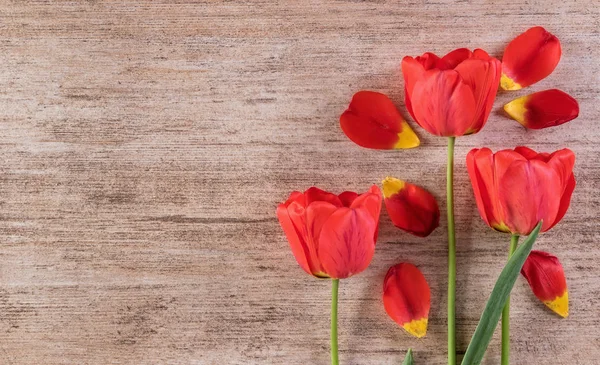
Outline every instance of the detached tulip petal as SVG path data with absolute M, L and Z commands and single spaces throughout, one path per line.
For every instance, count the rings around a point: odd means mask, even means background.
M 517 90 L 531 85 L 543 79 L 552 73 L 559 61 L 561 56 L 561 47 L 558 38 L 548 32 L 542 27 L 537 26 L 529 29 L 512 40 L 506 47 L 502 61 L 502 76 L 500 84 L 503 90 Z
M 399 228 L 420 237 L 427 237 L 433 230 L 439 226 L 440 211 L 436 200 L 434 196 L 426 190 L 420 187 L 392 177 L 388 177 L 382 182 L 385 206 L 394 225 Z
M 377 92 L 367 91 L 359 91 L 354 95 L 348 108 L 340 117 L 340 124 L 343 131 L 348 137 L 351 140 L 360 146 L 367 148 L 378 149 L 401 149 L 418 147 L 420 143 L 419 139 L 410 126 L 403 118 L 391 100 L 385 95 Z
M 579 113 L 579 106 L 576 100 L 566 93 L 560 90 L 554 89 L 550 89 L 518 98 L 505 105 L 504 109 L 509 116 L 517 121 L 525 127 L 531 129 L 541 129 L 560 125 L 568 122 L 576 118 Z
M 546 252 L 533 250 L 530 254 L 522 268 L 521 273 L 527 280 L 534 294 L 548 307 L 563 318 L 568 316 L 568 293 L 565 275 L 563 268 L 558 259 L 558 258 Z
M 427 330 L 428 316 L 430 308 L 430 289 L 424 276 L 416 266 L 408 263 L 401 263 L 394 266 L 389 269 L 384 280 L 384 290 L 383 299 L 385 310 L 390 317 L 401 326 L 410 334 L 419 338 L 425 336 Z

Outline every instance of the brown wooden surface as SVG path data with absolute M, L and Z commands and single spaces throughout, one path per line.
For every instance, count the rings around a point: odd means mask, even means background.
M 547 88 L 561 88 L 580 100 L 581 117 L 567 125 L 544 131 L 526 131 L 496 110 L 481 133 L 457 140 L 456 188 L 458 243 L 458 348 L 464 351 L 493 284 L 505 260 L 509 237 L 489 230 L 477 214 L 463 159 L 470 148 L 486 145 L 495 150 L 523 144 L 546 152 L 568 146 L 577 153 L 577 186 L 570 210 L 562 222 L 540 238 L 537 247 L 558 254 L 567 272 L 571 301 L 571 317 L 562 321 L 537 301 L 522 278 L 515 285 L 512 316 L 512 364 L 600 364 L 600 272 L 599 217 L 600 15 L 597 1 L 405 1 L 401 2 L 315 1 L 204 1 L 1 1 L 0 11 L 0 325 L 0 364 L 328 364 L 330 282 L 310 278 L 297 265 L 275 217 L 275 206 L 292 191 L 315 185 L 333 191 L 363 191 L 389 174 L 426 186 L 443 202 L 445 178 L 445 140 L 428 135 L 412 123 L 423 142 L 419 149 L 389 152 L 360 149 L 339 130 L 338 119 L 354 92 L 364 88 L 386 92 L 404 110 L 399 60 L 430 50 L 441 54 L 459 46 L 481 47 L 500 57 L 505 43 L 532 25 L 543 25 L 561 39 L 564 54 L 555 73 L 525 91 L 499 95 L 496 109 L 511 98 Z M 340 347 L 342 364 L 399 364 L 408 346 L 414 348 L 416 365 L 445 363 L 446 222 L 426 240 L 396 230 L 383 213 L 378 248 L 371 266 L 365 272 L 340 284 Z M 412 339 L 386 316 L 380 299 L 382 278 L 389 266 L 405 259 L 418 265 L 429 280 L 433 299 L 427 338 Z M 499 337 L 495 336 L 484 364 L 499 364 Z

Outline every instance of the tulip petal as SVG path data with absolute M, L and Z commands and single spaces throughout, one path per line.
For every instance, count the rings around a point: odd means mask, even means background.
M 504 109 L 509 116 L 527 128 L 532 129 L 541 129 L 560 125 L 568 122 L 576 118 L 579 113 L 579 106 L 576 100 L 566 93 L 556 89 L 551 89 L 520 97 L 504 105 Z
M 308 225 L 308 217 L 307 213 L 308 209 L 304 207 L 301 203 L 293 202 L 287 208 L 289 218 L 301 240 L 302 245 L 309 269 L 308 272 L 317 277 L 327 277 L 327 275 L 324 271 L 318 257 L 316 243 L 311 233 L 311 229 Z M 296 255 L 296 251 L 292 248 L 294 255 Z
M 428 191 L 416 185 L 408 183 L 392 177 L 388 177 L 382 182 L 383 188 L 384 200 L 387 211 L 394 225 L 399 228 L 420 237 L 427 237 L 433 230 L 439 226 L 440 211 L 435 197 Z
M 304 192 L 305 200 L 305 206 L 309 205 L 315 201 L 325 201 L 330 203 L 338 207 L 344 206 L 338 196 L 334 194 L 320 189 L 316 187 L 311 187 Z
M 388 271 L 384 280 L 384 288 L 383 299 L 385 310 L 390 317 L 410 334 L 419 338 L 425 336 L 427 328 L 429 309 L 430 311 L 430 288 L 425 278 L 419 269 L 414 265 L 407 263 L 401 263 L 391 267 Z
M 476 113 L 471 127 L 467 134 L 480 130 L 485 123 L 491 111 L 498 88 L 501 72 L 501 63 L 497 59 L 491 58 L 487 61 L 475 58 L 466 60 L 457 66 L 455 70 L 460 74 L 462 78 L 470 87 L 473 92 L 476 104 Z
M 340 117 L 340 124 L 343 131 L 348 137 L 351 140 L 360 146 L 367 148 L 378 149 L 401 149 L 418 147 L 420 143 L 419 139 L 410 126 L 403 118 L 391 100 L 385 95 L 377 92 L 367 91 L 360 91 L 354 95 L 348 108 Z
M 318 255 L 325 272 L 332 278 L 343 279 L 363 271 L 370 263 L 374 253 L 375 245 L 374 239 L 377 223 L 364 207 L 353 209 L 344 207 L 336 210 L 322 226 L 318 240 Z
M 557 65 L 561 56 L 561 47 L 558 38 L 548 32 L 542 27 L 537 26 L 529 29 L 512 40 L 508 45 L 505 50 L 502 61 L 502 72 L 501 87 L 505 90 L 518 90 L 533 84 L 541 80 L 550 75 Z
M 453 70 L 431 70 L 426 72 L 422 80 L 415 85 L 412 96 L 412 108 L 416 121 L 425 129 L 433 134 L 441 136 L 462 136 L 472 126 L 476 111 L 476 102 L 471 88 L 464 82 L 459 74 Z
M 452 51 L 442 57 L 442 61 L 445 63 L 446 69 L 453 69 L 461 63 L 472 56 L 473 53 L 467 48 L 460 48 Z
M 300 235 L 289 216 L 288 210 L 285 204 L 280 204 L 277 208 L 277 217 L 289 243 L 293 254 L 299 264 L 307 273 L 312 275 L 312 272 L 308 262 L 309 253 L 301 234 Z
M 507 224 L 511 232 L 523 235 L 528 235 L 540 220 L 544 219 L 542 231 L 547 231 L 555 221 L 558 213 L 563 188 L 560 183 L 560 178 L 555 170 L 551 168 L 544 162 L 537 160 L 525 161 L 519 160 L 511 163 L 503 174 L 498 174 L 498 196 L 500 204 L 506 218 Z
M 522 268 L 521 273 L 527 280 L 534 294 L 548 307 L 563 318 L 568 316 L 568 293 L 565 275 L 563 268 L 558 258 L 546 252 L 533 250 L 530 254 Z

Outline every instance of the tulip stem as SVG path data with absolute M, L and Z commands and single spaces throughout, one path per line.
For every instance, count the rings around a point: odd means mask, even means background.
M 453 193 L 453 176 L 454 154 L 455 137 L 448 137 L 447 162 L 447 210 L 448 232 L 448 320 L 448 365 L 456 365 L 456 340 L 455 317 L 455 296 L 456 274 L 456 252 Z
M 502 316 L 501 326 L 502 330 L 501 343 L 502 341 L 501 361 L 501 365 L 509 365 L 510 347 L 510 295 L 507 300 L 503 309 Z M 508 258 L 512 256 L 516 249 L 518 244 L 519 238 L 519 234 L 513 234 L 511 237 L 511 241 L 509 249 L 509 253 Z
M 338 347 L 337 324 L 338 291 L 339 283 L 339 279 L 332 279 L 332 292 L 331 315 L 331 365 L 339 365 L 338 356 Z

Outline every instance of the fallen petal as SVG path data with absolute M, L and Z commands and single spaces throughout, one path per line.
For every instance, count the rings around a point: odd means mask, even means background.
M 383 299 L 385 310 L 390 317 L 412 335 L 419 338 L 425 336 L 427 329 L 428 317 L 430 306 L 430 289 L 425 278 L 419 269 L 414 265 L 407 263 L 399 263 L 389 269 L 384 280 L 384 290 Z
M 557 89 L 551 89 L 538 92 L 518 98 L 506 104 L 503 108 L 509 116 L 517 121 L 525 127 L 531 129 L 540 129 L 557 126 L 568 122 L 578 117 L 579 111 L 579 106 L 576 100 L 566 93 Z
M 541 27 L 537 26 L 529 29 L 512 40 L 505 49 L 502 61 L 502 75 L 500 84 L 503 90 L 517 90 L 531 85 L 543 79 L 552 73 L 559 61 L 561 56 L 561 47 L 558 38 Z
M 564 270 L 557 257 L 546 252 L 533 250 L 530 254 L 522 268 L 521 273 L 527 280 L 534 294 L 548 307 L 563 318 L 568 316 L 568 292 Z
M 340 124 L 343 131 L 348 137 L 351 140 L 360 146 L 373 149 L 404 149 L 417 147 L 420 143 L 419 139 L 410 126 L 401 115 L 391 100 L 385 95 L 377 92 L 369 91 L 359 91 L 354 95 L 348 108 L 340 117 Z
M 408 183 L 392 177 L 388 177 L 382 181 L 383 188 L 384 200 L 387 212 L 395 226 L 401 229 L 420 237 L 427 237 L 433 230 L 439 226 L 440 211 L 435 197 L 428 191 L 416 185 Z

